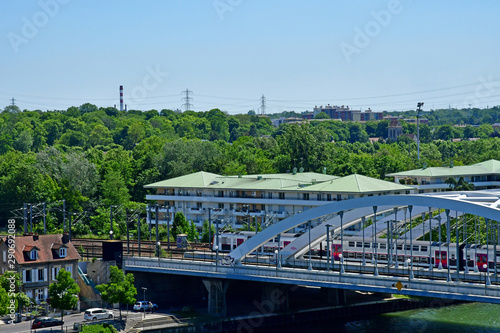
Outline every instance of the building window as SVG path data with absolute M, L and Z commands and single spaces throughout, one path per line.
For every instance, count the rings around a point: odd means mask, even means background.
M 337 201 L 341 201 L 342 200 L 342 196 L 339 194 L 337 194 Z
M 317 201 L 321 201 L 321 194 L 317 194 Z
M 52 280 L 55 280 L 61 268 L 59 267 L 53 267 L 52 270 Z
M 272 192 L 269 192 L 268 195 L 268 199 L 272 199 Z
M 66 266 L 65 270 L 68 272 L 70 272 L 71 279 L 73 276 L 73 266 L 71 265 L 67 266 Z
M 303 200 L 309 200 L 309 193 L 303 193 Z
M 38 301 L 43 301 L 44 299 L 44 289 L 36 289 L 35 292 L 35 299 Z
M 279 199 L 284 200 L 285 198 L 285 193 L 283 192 L 279 192 Z
M 331 194 L 327 194 L 327 201 L 332 201 L 332 197 Z
M 38 281 L 45 281 L 45 275 L 44 271 L 45 273 L 44 269 L 38 269 Z
M 219 203 L 218 206 L 219 209 L 224 209 L 224 204 L 223 203 Z
M 200 209 L 202 208 L 202 203 L 200 202 L 197 203 L 197 208 Z
M 59 250 L 59 256 L 62 258 L 66 257 L 67 253 L 67 249 L 65 247 L 61 247 Z
M 27 282 L 31 282 L 32 280 L 32 271 L 30 270 L 25 270 L 25 281 Z
M 7 252 L 5 249 L 3 252 L 3 261 L 4 263 L 7 262 Z
M 38 258 L 37 251 L 38 250 L 31 250 L 30 253 L 30 259 L 32 260 L 36 260 Z

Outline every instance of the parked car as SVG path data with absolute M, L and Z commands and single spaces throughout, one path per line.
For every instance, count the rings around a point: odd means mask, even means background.
M 46 327 L 61 326 L 65 323 L 62 320 L 50 317 L 38 317 L 40 318 L 35 318 L 32 324 L 32 329 L 44 328 Z
M 149 301 L 139 301 L 134 304 L 133 309 L 135 311 L 154 311 L 158 309 L 158 305 Z
M 87 310 L 86 310 L 84 314 L 84 319 L 87 320 L 110 319 L 114 318 L 114 313 L 110 310 L 99 308 L 92 308 Z

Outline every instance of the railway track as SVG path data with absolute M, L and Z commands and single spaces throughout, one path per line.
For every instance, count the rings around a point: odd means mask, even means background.
M 102 258 L 102 243 L 108 241 L 107 239 L 77 238 L 73 238 L 71 240 L 81 257 L 90 260 L 94 258 Z M 140 250 L 139 252 L 139 245 L 137 240 L 129 240 L 128 252 L 127 249 L 127 240 L 121 240 L 123 244 L 123 254 L 137 255 L 140 252 L 142 256 L 150 256 L 152 257 L 156 255 L 156 241 L 142 240 L 141 239 Z M 174 242 L 161 242 L 161 248 L 164 253 L 177 254 L 182 254 L 186 251 L 182 249 L 177 249 L 177 244 Z M 193 244 L 189 247 L 189 251 L 195 250 L 204 251 L 208 251 L 209 247 L 208 244 Z

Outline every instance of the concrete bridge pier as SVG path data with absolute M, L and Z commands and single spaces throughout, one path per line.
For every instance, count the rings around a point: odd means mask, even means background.
M 228 288 L 229 282 L 221 280 L 213 279 L 203 279 L 203 283 L 208 291 L 208 314 L 213 315 L 219 316 L 223 318 L 227 317 L 227 312 L 226 293 Z
M 324 299 L 328 304 L 333 305 L 343 305 L 347 304 L 347 295 L 345 290 L 343 289 L 337 289 L 321 287 L 321 294 L 323 295 Z

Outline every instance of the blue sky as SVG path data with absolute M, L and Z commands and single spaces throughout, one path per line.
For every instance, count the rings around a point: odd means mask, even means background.
M 8 105 L 13 96 L 21 109 L 42 110 L 65 109 L 88 102 L 101 106 L 119 105 L 119 86 L 124 85 L 125 101 L 129 109 L 183 109 L 182 90 L 193 91 L 191 104 L 196 112 L 219 108 L 233 114 L 253 110 L 260 112 L 260 96 L 266 96 L 266 113 L 312 110 L 315 105 L 347 105 L 353 108 L 393 111 L 415 109 L 417 102 L 424 101 L 424 110 L 452 107 L 484 107 L 500 104 L 500 69 L 499 65 L 500 1 L 430 1 L 392 0 L 388 1 L 208 0 L 87 1 L 67 0 L 42 0 L 38 1 L 7 1 L 2 4 L 4 16 L 0 23 L 0 107 Z

